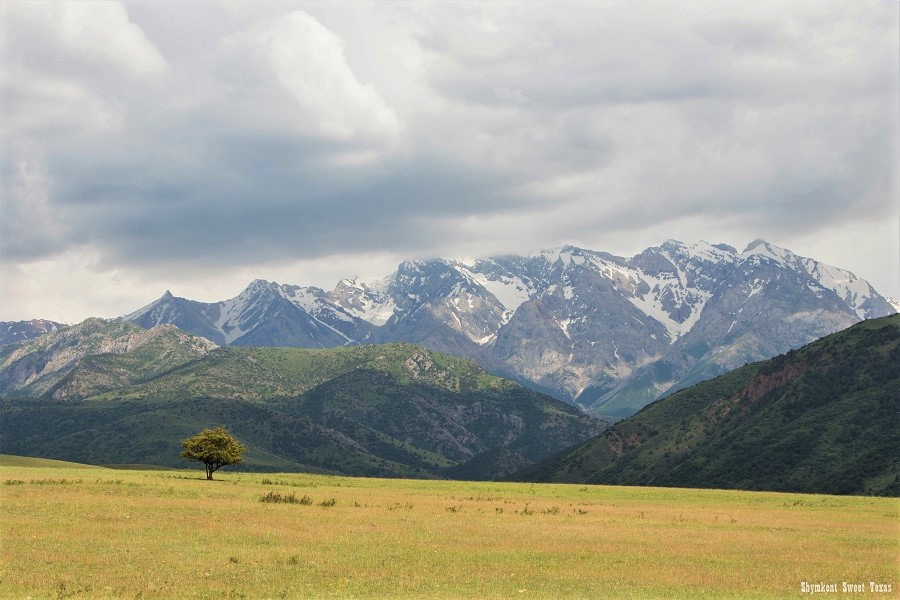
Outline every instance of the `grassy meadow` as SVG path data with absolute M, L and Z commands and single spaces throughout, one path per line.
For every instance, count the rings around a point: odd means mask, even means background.
M 215 481 L 205 481 L 202 471 L 110 470 L 1 458 L 0 463 L 0 595 L 4 598 L 455 598 L 783 598 L 800 596 L 800 582 L 876 582 L 892 584 L 893 594 L 857 594 L 861 597 L 897 597 L 900 551 L 898 499 L 704 490 L 371 479 L 292 474 L 217 473 Z

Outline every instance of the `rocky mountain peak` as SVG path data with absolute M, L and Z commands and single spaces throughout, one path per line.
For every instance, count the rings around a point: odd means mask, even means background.
M 718 243 L 716 244 L 712 244 L 712 247 L 716 248 L 725 252 L 732 254 L 739 254 L 736 248 L 730 245 L 723 243 Z
M 277 293 L 280 287 L 277 282 L 272 282 L 262 279 L 254 279 L 242 293 L 249 295 L 263 293 Z
M 797 259 L 797 255 L 786 249 L 761 239 L 756 239 L 748 245 L 742 254 L 744 256 L 760 255 L 769 257 L 780 261 Z
M 683 242 L 673 239 L 668 239 L 660 245 L 660 249 L 668 250 L 670 249 L 675 250 L 683 248 L 686 246 Z
M 760 246 L 764 247 L 770 245 L 766 241 L 760 238 L 756 238 L 747 245 L 742 254 L 747 254 L 755 249 Z

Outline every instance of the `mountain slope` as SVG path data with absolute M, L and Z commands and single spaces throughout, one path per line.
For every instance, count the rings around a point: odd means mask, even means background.
M 658 397 L 663 391 L 674 391 L 723 373 L 750 362 L 777 355 L 849 326 L 868 313 L 866 306 L 875 301 L 865 293 L 872 291 L 851 274 L 842 272 L 850 287 L 860 288 L 853 292 L 833 285 L 834 277 L 827 280 L 835 289 L 828 288 L 807 272 L 809 261 L 764 242 L 755 242 L 743 254 L 744 258 L 718 277 L 717 290 L 706 301 L 702 316 L 693 327 L 673 343 L 661 358 L 648 367 L 638 371 L 618 388 L 592 401 L 586 395 L 580 401 L 600 413 L 617 419 L 632 414 L 634 406 L 642 406 Z M 826 271 L 829 267 L 817 263 L 814 268 Z M 882 306 L 877 315 L 890 314 Z
M 256 281 L 232 300 L 204 304 L 167 295 L 125 318 L 146 327 L 170 322 L 185 330 L 225 345 L 293 346 L 315 348 L 368 343 L 410 342 L 475 361 L 491 371 L 615 419 L 625 417 L 660 396 L 751 362 L 783 353 L 863 319 L 893 314 L 896 310 L 865 281 L 850 273 L 756 239 L 742 253 L 727 245 L 702 242 L 688 244 L 671 240 L 629 258 L 568 246 L 524 256 L 504 256 L 473 260 L 437 259 L 404 261 L 393 274 L 379 280 L 341 280 L 333 291 Z
M 188 335 L 172 325 L 161 325 L 148 330 L 127 322 L 110 322 L 99 319 L 88 319 L 80 324 L 46 334 L 36 339 L 0 348 L 0 394 L 16 393 L 28 396 L 51 394 L 59 400 L 92 395 L 102 389 L 111 389 L 149 377 L 206 354 L 216 346 L 205 338 Z
M 18 454 L 41 455 L 98 464 L 123 463 L 184 464 L 177 456 L 180 440 L 204 427 L 224 423 L 248 445 L 247 466 L 260 469 L 319 470 L 357 475 L 419 477 L 461 476 L 488 480 L 504 475 L 598 432 L 605 425 L 565 404 L 489 374 L 472 362 L 435 353 L 409 343 L 316 350 L 293 348 L 222 348 L 147 378 L 138 376 L 146 358 L 125 354 L 115 358 L 119 373 L 134 370 L 121 381 L 139 382 L 110 390 L 109 367 L 92 387 L 102 393 L 71 403 L 52 402 L 53 393 L 40 399 L 6 398 L 0 406 L 4 426 L 0 438 L 0 448 Z M 92 389 L 88 382 L 97 370 L 73 370 L 81 379 L 80 390 Z M 92 358 L 108 365 L 109 356 L 88 356 L 81 361 L 93 365 Z M 149 344 L 139 350 L 151 353 Z
M 690 487 L 705 487 L 833 493 L 900 495 L 900 455 L 900 429 L 897 425 L 900 376 L 900 314 L 866 321 L 771 360 L 748 365 L 731 373 L 675 393 L 654 403 L 593 439 L 513 476 L 520 480 Z

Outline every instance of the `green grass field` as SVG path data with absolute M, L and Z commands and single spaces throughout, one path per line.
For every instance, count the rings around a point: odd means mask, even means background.
M 0 460 L 1 552 L 0 595 L 4 598 L 452 598 L 787 598 L 800 596 L 800 582 L 884 584 L 891 584 L 893 593 L 860 594 L 856 597 L 897 598 L 900 520 L 898 499 L 700 490 L 364 479 L 292 474 L 217 473 L 215 481 L 204 481 L 202 471 L 131 471 L 39 466 L 2 456 Z M 266 495 L 296 502 L 260 502 Z

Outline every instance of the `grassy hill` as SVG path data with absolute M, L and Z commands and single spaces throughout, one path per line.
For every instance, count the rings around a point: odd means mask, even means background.
M 473 362 L 435 353 L 409 343 L 319 350 L 292 348 L 222 348 L 147 376 L 146 363 L 161 364 L 147 344 L 137 350 L 152 357 L 103 354 L 83 357 L 61 381 L 78 380 L 80 390 L 95 389 L 101 393 L 60 402 L 52 392 L 36 398 L 10 397 L 0 400 L 0 451 L 57 458 L 95 464 L 135 463 L 185 467 L 186 461 L 178 457 L 180 441 L 206 427 L 225 424 L 247 447 L 244 469 L 322 472 L 375 476 L 495 478 L 532 463 L 600 431 L 604 424 L 561 402 L 488 374 Z M 108 390 L 109 377 L 93 378 L 95 373 L 121 372 L 120 382 L 137 382 Z
M 723 376 L 680 391 L 649 406 L 595 438 L 514 475 L 517 480 L 817 492 L 847 494 L 900 495 L 900 420 L 900 314 L 862 322 L 848 329 L 771 360 L 748 365 Z

